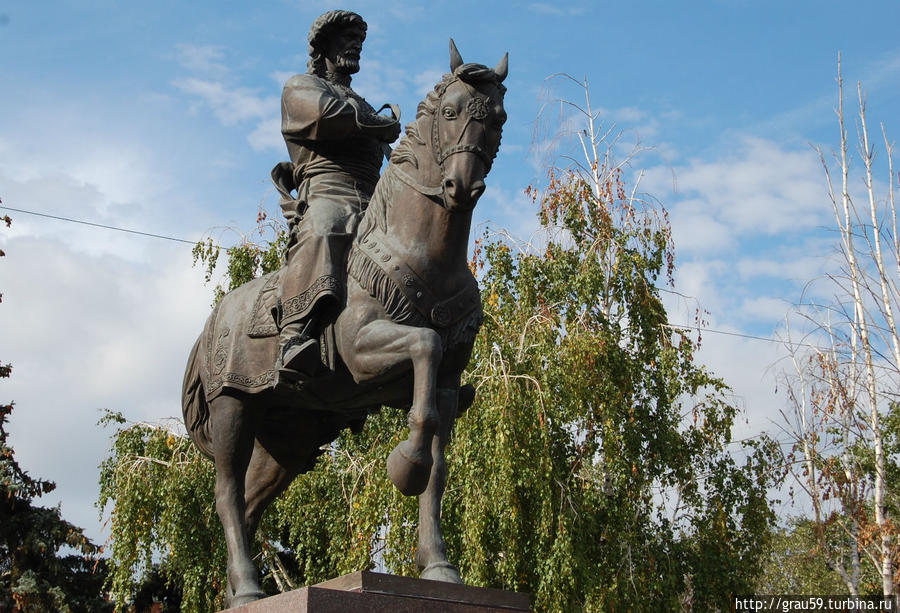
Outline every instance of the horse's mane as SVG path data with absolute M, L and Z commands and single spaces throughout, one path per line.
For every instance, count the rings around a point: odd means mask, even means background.
M 466 63 L 456 68 L 452 73 L 445 73 L 442 78 L 418 105 L 416 119 L 405 126 L 405 134 L 391 154 L 388 167 L 378 182 L 358 232 L 358 236 L 363 237 L 376 226 L 383 232 L 387 232 L 387 209 L 392 201 L 394 191 L 397 187 L 397 181 L 390 169 L 393 165 L 408 162 L 416 169 L 420 165 L 412 143 L 419 145 L 427 144 L 419 132 L 418 121 L 424 116 L 434 115 L 441 98 L 452 83 L 459 80 L 474 86 L 485 83 L 495 84 L 501 96 L 505 94 L 506 88 L 494 70 L 482 64 Z

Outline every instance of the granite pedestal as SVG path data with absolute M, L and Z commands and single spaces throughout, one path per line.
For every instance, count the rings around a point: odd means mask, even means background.
M 530 600 L 528 594 L 396 576 L 366 571 L 361 571 L 318 584 L 267 598 L 237 608 L 229 609 L 229 613 L 488 613 L 530 612 Z

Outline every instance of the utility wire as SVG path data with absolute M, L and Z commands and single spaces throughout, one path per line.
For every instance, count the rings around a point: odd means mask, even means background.
M 0 209 L 5 209 L 16 212 L 95 227 L 145 236 L 173 241 L 192 245 L 196 245 L 197 241 L 191 241 L 179 238 L 97 223 L 15 208 L 0 204 Z M 756 340 L 779 344 L 783 344 L 783 341 L 771 338 L 726 331 L 697 326 L 668 324 L 663 326 L 672 329 L 687 329 Z M 792 343 L 794 345 L 820 349 L 817 345 L 803 343 Z M 663 288 L 658 288 L 664 291 L 670 291 Z
M 777 339 L 721 330 L 712 329 L 699 326 L 672 324 L 663 324 L 663 327 L 678 330 L 694 330 L 744 338 L 763 341 L 780 344 L 784 344 L 784 342 Z M 805 343 L 795 343 L 791 342 L 790 345 L 795 346 L 802 346 L 819 349 L 823 348 L 819 346 Z
M 70 218 L 14 208 L 4 205 L 0 205 L 0 209 L 5 209 L 21 213 L 47 218 L 107 229 L 134 234 L 178 242 L 192 245 L 196 245 L 198 241 L 191 241 L 179 238 L 151 233 L 92 222 Z

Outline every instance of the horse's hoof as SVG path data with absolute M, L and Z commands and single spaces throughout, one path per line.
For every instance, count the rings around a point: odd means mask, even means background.
M 256 590 L 258 591 L 253 591 L 235 595 L 230 599 L 229 608 L 236 608 L 256 601 L 266 597 L 266 593 Z
M 420 574 L 421 579 L 440 581 L 450 583 L 463 584 L 457 568 L 453 565 L 445 561 L 430 563 Z
M 430 454 L 426 455 L 408 451 L 410 446 L 408 439 L 399 443 L 390 454 L 387 460 L 387 471 L 390 479 L 400 492 L 407 496 L 414 496 L 422 494 L 428 486 L 433 460 Z

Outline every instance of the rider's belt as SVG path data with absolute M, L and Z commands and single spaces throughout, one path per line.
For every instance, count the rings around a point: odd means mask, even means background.
M 375 264 L 389 277 L 418 311 L 437 327 L 444 328 L 460 320 L 480 305 L 480 292 L 476 280 L 472 277 L 463 289 L 449 298 L 441 301 L 432 293 L 424 281 L 415 271 L 392 255 L 386 245 L 377 241 L 371 234 L 354 242 L 353 247 Z

